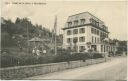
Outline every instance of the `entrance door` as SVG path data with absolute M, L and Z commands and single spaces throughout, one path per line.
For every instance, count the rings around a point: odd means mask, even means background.
M 95 45 L 91 45 L 91 48 L 94 50 L 92 51 L 97 51 L 97 46 Z

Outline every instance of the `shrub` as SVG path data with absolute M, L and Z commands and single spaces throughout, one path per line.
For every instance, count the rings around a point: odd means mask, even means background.
M 1 67 L 8 67 L 19 66 L 30 65 L 39 64 L 43 64 L 57 62 L 66 62 L 80 60 L 86 61 L 88 59 L 92 58 L 91 54 L 92 56 L 93 54 L 93 59 L 99 58 L 103 58 L 102 54 L 96 53 L 90 53 L 92 54 L 88 53 L 75 53 L 71 54 L 70 50 L 62 49 L 58 49 L 57 52 L 58 52 L 57 55 L 52 54 L 42 55 L 38 56 L 33 54 L 29 54 L 25 52 L 21 52 L 17 51 L 13 52 L 11 51 L 10 53 L 10 50 L 4 49 L 6 50 L 2 50 L 1 59 Z M 19 54 L 16 54 L 17 53 Z
M 1 67 L 7 67 L 14 66 L 18 65 L 18 58 L 17 58 L 14 56 L 8 54 L 8 52 L 5 52 L 7 53 L 1 54 Z
M 72 61 L 75 60 L 85 60 L 89 58 L 88 54 L 86 53 L 75 53 L 71 55 L 71 59 Z
M 93 53 L 93 59 L 102 58 L 103 58 L 103 54 L 99 53 Z
M 64 50 L 60 50 L 62 51 L 58 53 L 54 58 L 53 62 L 61 62 L 68 61 L 66 62 L 70 61 L 71 55 L 69 50 L 63 49 Z

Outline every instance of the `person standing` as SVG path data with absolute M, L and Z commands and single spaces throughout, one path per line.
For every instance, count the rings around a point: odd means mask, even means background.
M 41 55 L 40 54 L 40 50 L 38 48 L 36 51 L 37 56 Z
M 35 48 L 33 48 L 32 52 L 35 56 L 36 51 Z

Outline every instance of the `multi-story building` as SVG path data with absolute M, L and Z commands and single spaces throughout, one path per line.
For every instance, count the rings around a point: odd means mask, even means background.
M 63 47 L 69 49 L 73 50 L 73 52 L 86 52 L 90 49 L 91 49 L 96 52 L 102 53 L 111 52 L 109 51 L 114 51 L 114 49 L 115 47 L 110 45 L 108 39 L 108 37 L 109 33 L 108 28 L 103 21 L 102 21 L 88 12 L 85 12 L 81 13 L 69 16 L 66 23 L 64 28 L 63 29 Z

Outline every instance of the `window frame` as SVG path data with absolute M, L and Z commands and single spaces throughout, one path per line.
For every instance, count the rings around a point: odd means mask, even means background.
M 85 48 L 85 46 L 79 46 L 79 52 L 84 52 Z
M 72 41 L 73 39 L 73 44 L 74 42 L 74 40 L 77 39 L 77 40 L 76 44 L 78 41 L 78 37 L 73 37 Z
M 94 43 L 94 36 L 92 36 L 92 43 Z
M 68 27 L 71 27 L 72 26 L 72 22 L 68 22 Z
M 83 37 L 79 37 L 79 42 L 85 42 L 85 36 L 81 36 Z
M 73 34 L 79 34 L 78 33 L 78 29 L 74 29 L 73 30 Z M 75 31 L 76 30 L 77 30 L 77 33 L 74 33 Z
M 85 33 L 85 32 L 85 28 L 81 28 L 79 29 L 79 33 Z M 82 30 L 83 29 L 84 29 L 84 31 Z
M 74 26 L 78 26 L 78 20 L 74 20 Z
M 72 34 L 72 30 L 68 30 L 67 31 L 67 35 L 73 35 Z M 68 32 L 70 31 L 70 34 Z
M 85 24 L 85 19 L 80 19 L 80 24 L 83 25 Z
M 72 38 L 67 38 L 67 43 L 71 43 L 72 42 Z M 69 40 L 68 41 L 68 39 L 69 39 Z

